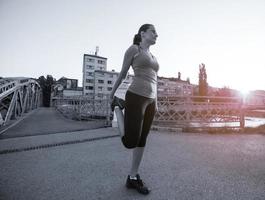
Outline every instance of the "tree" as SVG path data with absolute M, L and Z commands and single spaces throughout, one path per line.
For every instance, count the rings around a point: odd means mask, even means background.
M 206 71 L 205 64 L 201 63 L 199 66 L 199 96 L 207 96 L 208 92 L 207 74 Z
M 50 105 L 51 92 L 52 86 L 56 81 L 51 75 L 47 75 L 46 79 L 44 76 L 40 76 L 37 81 L 38 81 L 42 90 L 42 100 L 43 106 L 47 107 L 51 106 Z

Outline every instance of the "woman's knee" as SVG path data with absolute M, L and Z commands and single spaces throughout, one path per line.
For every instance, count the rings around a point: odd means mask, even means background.
M 139 140 L 135 139 L 130 138 L 132 139 L 127 139 L 127 138 L 123 136 L 122 138 L 122 142 L 124 146 L 128 149 L 132 149 L 137 147 L 138 145 L 138 141 Z

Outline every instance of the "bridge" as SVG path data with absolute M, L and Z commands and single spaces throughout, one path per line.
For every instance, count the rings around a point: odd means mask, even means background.
M 148 139 L 144 157 L 140 170 L 140 174 L 152 191 L 149 196 L 143 197 L 135 191 L 126 189 L 124 185 L 131 163 L 131 152 L 123 147 L 119 138 L 117 128 L 113 128 L 107 123 L 111 116 L 104 118 L 99 109 L 94 109 L 95 117 L 84 120 L 74 120 L 67 118 L 67 112 L 59 109 L 60 106 L 67 107 L 68 111 L 75 108 L 77 117 L 88 117 L 79 115 L 79 110 L 90 109 L 91 104 L 84 101 L 78 105 L 77 101 L 61 99 L 57 106 L 49 108 L 40 107 L 28 106 L 24 114 L 17 115 L 16 120 L 11 120 L 15 109 L 19 114 L 20 107 L 13 106 L 13 114 L 10 120 L 0 128 L 0 199 L 6 200 L 17 199 L 23 200 L 34 199 L 68 200 L 103 199 L 148 199 L 152 200 L 173 199 L 199 199 L 238 199 L 242 200 L 255 199 L 265 199 L 264 171 L 265 161 L 265 144 L 264 135 L 260 133 L 252 134 L 205 134 L 152 130 Z M 176 109 L 183 101 L 175 104 L 166 99 L 160 102 L 160 108 L 165 107 L 161 112 L 164 116 L 166 110 Z M 13 94 L 3 106 L 7 111 L 12 101 Z M 185 115 L 180 117 L 169 115 L 173 119 L 187 119 Z M 69 104 L 75 106 L 63 106 L 67 102 L 73 102 Z M 205 105 L 201 112 L 205 111 L 206 106 L 205 102 L 200 102 Z M 190 112 L 195 115 L 189 117 L 192 119 L 199 114 Z M 20 97 L 15 102 L 20 105 Z M 2 114 L 5 121 L 7 114 Z M 27 97 L 34 97 L 33 93 Z M 29 105 L 36 105 L 37 101 Z M 105 101 L 102 105 L 107 105 Z
M 15 120 L 21 116 L 25 113 L 38 107 L 40 101 L 39 101 L 41 93 L 40 92 L 40 87 L 37 81 L 31 78 L 19 77 L 15 78 L 14 77 L 10 78 L 6 78 L 0 79 L 0 126 L 3 126 L 9 123 L 10 120 Z
M 8 200 L 15 199 L 25 200 L 32 199 L 47 199 L 56 200 L 61 199 L 68 200 L 72 199 L 83 200 L 88 199 L 92 200 L 99 199 L 122 199 L 126 200 L 144 198 L 135 191 L 126 189 L 124 185 L 131 161 L 131 152 L 123 147 L 117 133 L 117 128 L 100 128 L 101 124 L 97 121 L 78 121 L 67 119 L 59 112 L 53 108 L 39 108 L 25 114 L 18 124 L 9 128 L 1 135 L 0 144 L 0 199 Z M 224 134 L 206 134 L 188 133 L 160 131 L 151 131 L 147 144 L 143 161 L 140 170 L 141 175 L 152 191 L 145 199 L 156 200 L 168 199 L 172 200 L 179 199 L 225 199 L 238 199 L 242 200 L 255 199 L 264 199 L 265 195 L 264 175 L 265 157 L 265 144 L 264 135 L 260 134 Z
M 158 111 L 156 114 L 154 121 L 154 126 L 157 126 L 187 128 L 199 126 L 203 127 L 226 126 L 234 127 L 245 128 L 245 112 L 251 110 L 265 110 L 265 96 L 250 95 L 244 99 L 241 97 L 229 97 L 195 96 L 185 96 L 163 97 L 158 97 Z M 0 79 L 0 127 L 9 123 L 10 119 L 15 120 L 25 113 L 36 108 L 40 103 L 40 87 L 37 81 L 33 79 L 20 77 L 21 78 L 10 78 Z M 105 96 L 102 98 L 94 98 L 83 96 L 64 97 L 56 96 L 51 98 L 52 106 L 53 106 L 67 117 L 78 120 L 100 119 L 105 120 L 105 126 L 112 126 L 113 114 L 110 109 L 110 104 L 109 97 Z

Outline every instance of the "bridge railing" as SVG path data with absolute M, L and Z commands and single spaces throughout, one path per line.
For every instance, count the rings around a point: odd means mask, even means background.
M 110 103 L 109 98 L 96 99 L 83 96 L 76 96 L 72 97 L 53 97 L 52 100 L 52 105 L 64 115 L 67 117 L 78 120 L 82 120 L 99 119 L 104 120 L 106 121 L 106 125 L 110 125 L 113 117 L 113 114 L 110 109 Z
M 176 96 L 172 97 L 158 97 L 158 110 L 155 116 L 153 125 L 157 126 L 182 127 L 239 127 L 244 128 L 245 124 L 245 110 L 248 109 L 248 105 L 244 101 L 243 97 L 223 97 L 201 96 Z M 110 102 L 107 96 L 101 99 L 90 98 L 82 96 L 77 97 L 54 97 L 52 100 L 54 106 L 65 115 L 71 118 L 74 118 L 78 120 L 89 119 L 103 119 L 110 123 L 113 118 L 113 114 L 110 109 Z
M 223 97 L 193 96 L 176 96 L 174 97 L 162 97 L 158 98 L 158 110 L 154 120 L 154 124 L 160 126 L 190 127 L 202 127 L 206 126 L 209 127 L 222 126 L 239 127 L 243 128 L 245 123 L 243 102 L 242 98 Z

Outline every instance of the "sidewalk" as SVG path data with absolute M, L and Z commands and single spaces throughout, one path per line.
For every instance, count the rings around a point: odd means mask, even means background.
M 196 199 L 201 200 L 206 199 L 210 200 L 217 199 L 224 200 L 229 199 L 260 200 L 265 199 L 265 135 L 232 135 L 185 134 L 187 133 L 176 134 L 152 131 L 149 137 L 140 171 L 141 176 L 152 191 L 149 196 L 144 196 L 133 190 L 129 190 L 124 186 L 131 161 L 131 152 L 123 147 L 117 134 L 117 129 L 111 128 L 104 128 L 100 129 L 47 135 L 32 136 L 20 138 L 12 138 L 0 140 L 0 146 L 1 150 L 16 148 L 22 151 L 0 154 L 0 199 L 7 200 L 15 199 L 24 200 L 92 200 L 100 199 L 127 200 L 137 199 L 160 200 L 171 199 L 169 200 Z M 41 148 L 23 150 L 27 147 L 49 144 L 59 144 L 63 145 L 48 146 Z

